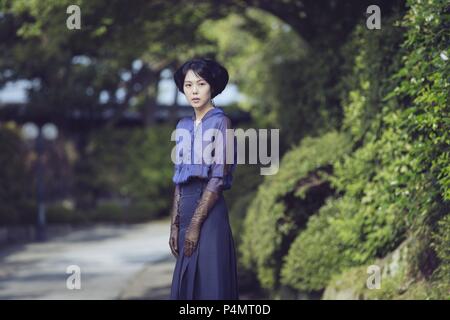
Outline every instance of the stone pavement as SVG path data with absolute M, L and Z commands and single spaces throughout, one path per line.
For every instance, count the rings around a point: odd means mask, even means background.
M 32 243 L 1 249 L 0 254 L 0 299 L 165 299 L 168 295 L 172 272 L 175 260 L 171 255 L 168 245 L 169 220 L 165 220 L 143 224 L 118 226 L 108 225 L 98 225 L 71 232 L 66 235 L 52 238 L 45 242 L 39 243 Z M 81 269 L 79 276 L 81 288 L 73 290 L 67 288 L 67 280 L 72 274 L 66 274 L 67 267 L 73 265 L 77 266 Z
M 97 299 L 168 300 L 170 292 L 170 287 L 175 261 L 168 246 L 169 228 L 169 219 L 142 224 L 117 226 L 111 225 L 97 225 L 76 230 L 62 236 L 53 237 L 45 242 L 11 246 L 0 248 L 0 299 Z M 80 289 L 67 289 L 67 279 L 73 275 L 66 272 L 68 266 L 78 266 L 80 270 Z M 252 292 L 244 292 L 240 291 L 240 300 L 261 298 Z
M 123 299 L 144 300 L 142 299 L 161 300 L 167 300 L 170 294 L 170 286 L 172 279 L 172 274 L 175 262 L 175 258 L 169 257 L 159 261 L 148 264 L 130 280 L 125 288 L 120 294 L 118 298 Z

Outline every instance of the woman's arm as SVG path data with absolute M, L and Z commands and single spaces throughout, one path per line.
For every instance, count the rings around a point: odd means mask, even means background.
M 199 239 L 201 228 L 203 223 L 207 217 L 210 210 L 214 205 L 219 197 L 218 193 L 210 191 L 210 190 L 205 188 L 203 192 L 200 200 L 197 206 L 186 233 L 184 245 L 184 254 L 187 256 L 191 256 L 197 245 Z
M 173 255 L 178 258 L 178 244 L 179 222 L 179 205 L 181 193 L 179 184 L 176 184 L 174 192 L 173 199 L 172 207 L 170 217 L 171 215 L 171 223 L 170 232 L 169 245 Z

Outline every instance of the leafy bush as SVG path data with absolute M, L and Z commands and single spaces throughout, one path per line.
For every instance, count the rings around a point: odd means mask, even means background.
M 344 267 L 348 266 L 347 261 L 342 257 L 343 248 L 337 234 L 336 226 L 332 225 L 332 219 L 334 219 L 343 206 L 342 201 L 328 198 L 325 205 L 321 207 L 320 211 L 309 219 L 306 230 L 300 233 L 291 246 L 288 253 L 284 258 L 284 263 L 281 272 L 281 283 L 289 286 L 301 291 L 308 291 L 321 290 L 325 287 L 332 276 L 339 273 Z
M 259 281 L 267 288 L 274 288 L 278 281 L 279 261 L 292 243 L 287 235 L 296 233 L 297 237 L 284 260 L 281 283 L 305 291 L 322 290 L 333 276 L 350 267 L 361 265 L 375 258 L 381 258 L 393 250 L 410 234 L 421 235 L 415 256 L 420 262 L 419 270 L 426 279 L 436 270 L 434 277 L 441 279 L 443 272 L 448 277 L 446 250 L 437 243 L 435 254 L 431 248 L 428 234 L 444 216 L 448 215 L 450 141 L 449 96 L 448 32 L 450 22 L 449 7 L 445 1 L 422 2 L 410 0 L 408 13 L 398 21 L 397 15 L 383 20 L 383 28 L 377 34 L 357 25 L 349 42 L 342 50 L 352 51 L 344 68 L 351 71 L 341 79 L 341 86 L 346 92 L 341 96 L 344 110 L 343 133 L 351 137 L 353 150 L 329 163 L 335 170 L 327 178 L 341 199 L 331 201 L 309 222 L 305 231 L 294 226 L 292 216 L 280 200 L 280 195 L 296 191 L 296 186 L 291 182 L 304 174 L 305 159 L 297 159 L 295 167 L 287 178 L 283 173 L 288 171 L 289 163 L 283 162 L 279 177 L 285 181 L 284 188 L 277 185 L 278 179 L 265 180 L 248 212 L 243 250 L 246 265 L 257 269 Z M 435 296 L 428 284 L 418 282 L 405 297 Z M 319 154 L 320 144 L 316 144 L 308 152 Z M 438 243 L 447 240 L 439 230 Z M 396 296 L 393 290 L 386 290 L 386 297 Z M 439 255 L 440 264 L 436 264 L 433 255 Z M 398 279 L 392 281 L 392 287 L 399 283 Z
M 224 194 L 229 210 L 230 223 L 231 225 L 236 246 L 240 245 L 244 219 L 248 208 L 248 207 L 255 196 L 258 185 L 262 182 L 263 177 L 260 173 L 260 165 L 254 164 L 237 164 L 236 169 L 233 175 L 233 184 L 231 189 L 227 190 Z M 235 129 L 239 128 L 245 130 L 257 126 L 255 123 L 248 123 L 244 125 L 236 126 Z M 249 149 L 247 145 L 246 154 L 249 154 Z
M 438 222 L 438 231 L 437 229 L 433 236 L 435 242 L 434 244 L 434 248 L 440 261 L 440 264 L 436 271 L 434 275 L 433 283 L 437 293 L 441 298 L 450 299 L 450 231 L 450 215 L 447 215 Z
M 351 135 L 354 143 L 360 147 L 334 164 L 334 174 L 329 178 L 333 185 L 343 196 L 335 207 L 336 214 L 321 225 L 313 219 L 306 230 L 300 234 L 292 247 L 283 270 L 283 282 L 300 290 L 316 290 L 324 288 L 333 274 L 338 274 L 345 266 L 360 265 L 374 258 L 384 256 L 398 246 L 410 233 L 427 234 L 420 229 L 433 229 L 436 220 L 448 213 L 446 202 L 448 198 L 449 127 L 445 116 L 448 112 L 449 102 L 448 87 L 448 63 L 442 62 L 442 52 L 446 52 L 445 38 L 442 34 L 449 22 L 448 15 L 443 15 L 448 8 L 442 1 L 432 1 L 428 3 L 409 1 L 410 9 L 400 24 L 396 23 L 396 18 L 392 17 L 377 36 L 360 27 L 355 28 L 353 42 L 347 47 L 357 48 L 352 71 L 347 79 L 351 79 L 351 83 L 347 85 L 347 98 L 343 99 L 345 114 L 343 129 Z M 435 267 L 427 236 L 422 236 L 417 254 L 421 272 L 432 273 Z M 393 50 L 403 37 L 404 41 L 400 51 Z M 400 36 L 400 26 L 407 28 L 406 36 Z M 396 296 L 394 291 L 386 290 L 386 297 Z M 319 256 L 316 252 L 326 252 L 325 257 Z M 417 296 L 423 296 L 417 285 Z M 336 236 L 332 239 L 326 237 L 331 233 Z M 392 280 L 393 287 L 400 282 Z M 425 294 L 433 294 L 428 289 Z
M 286 254 L 291 242 L 300 229 L 304 227 L 309 216 L 317 210 L 332 192 L 328 187 L 327 178 L 330 173 L 329 165 L 348 152 L 350 146 L 346 137 L 335 132 L 331 132 L 319 138 L 308 137 L 303 140 L 300 146 L 285 154 L 281 162 L 278 174 L 273 176 L 266 176 L 248 210 L 244 223 L 244 227 L 240 249 L 243 265 L 250 270 L 256 270 L 260 283 L 264 288 L 273 289 L 278 285 L 279 271 L 281 267 L 281 258 Z

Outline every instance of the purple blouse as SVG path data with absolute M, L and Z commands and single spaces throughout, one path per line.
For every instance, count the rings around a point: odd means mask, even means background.
M 204 115 L 199 125 L 195 126 L 195 115 L 180 119 L 176 127 L 176 151 L 177 162 L 174 167 L 173 183 L 178 184 L 186 182 L 192 177 L 198 177 L 208 179 L 206 189 L 215 192 L 230 189 L 232 184 L 233 174 L 237 164 L 236 138 L 232 134 L 228 137 L 233 138 L 234 151 L 231 163 L 227 159 L 227 153 L 232 152 L 227 146 L 227 140 L 226 129 L 231 129 L 231 121 L 225 114 L 222 108 L 216 107 L 211 109 Z M 223 143 L 215 145 L 212 157 L 217 152 L 217 160 L 203 159 L 203 153 L 208 154 L 212 149 L 211 147 L 216 139 L 211 132 L 208 135 L 208 129 L 216 129 L 220 131 Z M 194 149 L 196 138 L 198 147 Z M 183 143 L 184 138 L 191 137 Z M 205 149 L 209 144 L 209 148 L 206 152 Z M 187 151 L 190 154 L 182 154 Z M 186 134 L 183 138 L 183 133 Z

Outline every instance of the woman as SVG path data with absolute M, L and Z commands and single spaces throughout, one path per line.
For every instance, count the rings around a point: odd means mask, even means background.
M 215 148 L 223 157 L 221 161 L 205 161 L 202 155 L 201 162 L 185 161 L 176 164 L 173 179 L 175 188 L 171 217 L 169 245 L 173 254 L 177 259 L 173 275 L 170 299 L 200 299 L 204 300 L 223 299 L 238 299 L 236 259 L 234 242 L 228 218 L 228 209 L 221 191 L 231 188 L 232 174 L 236 166 L 236 147 L 232 155 L 232 163 L 226 160 L 226 155 L 231 152 L 227 146 L 226 129 L 231 129 L 231 124 L 223 109 L 215 106 L 212 99 L 224 90 L 229 78 L 227 70 L 212 59 L 198 58 L 185 63 L 174 73 L 174 80 L 179 90 L 184 93 L 194 110 L 194 116 L 181 118 L 176 127 L 178 131 L 182 129 L 190 134 L 189 144 L 189 160 L 193 159 L 198 152 L 194 142 L 200 132 L 204 133 L 209 129 L 216 129 L 223 139 L 211 138 L 210 143 L 223 140 Z M 181 156 L 185 149 L 181 150 L 177 139 L 177 156 Z M 204 137 L 202 139 L 200 152 L 204 151 Z M 236 140 L 232 137 L 234 146 Z

